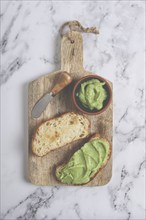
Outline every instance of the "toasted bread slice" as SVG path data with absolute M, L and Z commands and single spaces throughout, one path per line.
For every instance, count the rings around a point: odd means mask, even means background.
M 95 134 L 88 142 L 77 151 L 72 156 L 67 163 L 64 163 L 56 168 L 56 177 L 58 181 L 64 184 L 73 185 L 82 185 L 86 184 L 92 180 L 99 172 L 101 170 L 105 167 L 110 158 L 112 149 L 110 143 L 105 138 L 101 138 L 99 134 Z M 98 145 L 96 146 L 94 141 L 98 141 Z M 75 158 L 76 156 L 76 160 L 75 162 Z
M 89 134 L 90 123 L 88 119 L 84 116 L 73 112 L 69 112 L 69 113 L 62 114 L 61 116 L 51 119 L 42 123 L 37 129 L 32 139 L 32 152 L 38 156 L 43 156 L 50 152 L 51 151 L 57 149 L 74 141 L 87 137 Z

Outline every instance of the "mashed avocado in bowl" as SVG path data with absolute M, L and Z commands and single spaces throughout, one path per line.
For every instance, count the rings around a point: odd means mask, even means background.
M 80 88 L 79 92 L 76 93 L 76 97 L 77 96 L 84 107 L 90 110 L 94 110 L 95 109 L 99 110 L 103 108 L 103 104 L 107 97 L 107 92 L 105 88 L 103 87 L 105 84 L 105 82 L 101 82 L 97 79 L 91 79 L 87 81 L 80 84 Z
M 111 101 L 112 93 L 109 83 L 103 78 L 96 75 L 89 75 L 80 79 L 75 85 L 73 91 L 73 99 L 74 103 L 78 109 L 79 110 L 84 113 L 87 114 L 98 114 L 106 110 L 109 105 Z

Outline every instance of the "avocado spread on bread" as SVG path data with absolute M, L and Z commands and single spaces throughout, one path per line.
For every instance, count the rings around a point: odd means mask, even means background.
M 94 138 L 96 139 L 90 139 L 92 140 L 85 144 L 84 143 L 83 147 L 74 153 L 72 157 L 70 159 L 67 164 L 65 164 L 56 170 L 56 176 L 59 181 L 65 184 L 84 184 L 88 182 L 94 177 L 101 167 L 106 164 L 106 162 L 109 158 L 110 145 L 108 141 L 105 140 L 107 139 Z

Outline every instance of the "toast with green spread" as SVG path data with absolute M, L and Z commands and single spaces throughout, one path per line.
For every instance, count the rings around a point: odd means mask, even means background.
M 56 168 L 56 177 L 58 181 L 65 184 L 74 185 L 83 185 L 91 181 L 107 163 L 110 158 L 111 154 L 111 146 L 109 142 L 104 138 L 100 137 L 100 135 L 96 133 L 93 137 L 78 150 L 77 150 L 66 164 L 65 163 L 61 165 Z
M 32 139 L 32 152 L 38 156 L 43 156 L 50 152 L 51 151 L 57 149 L 77 140 L 82 139 L 88 136 L 90 132 L 90 123 L 88 119 L 83 115 L 78 114 L 73 112 L 67 112 L 69 113 L 65 113 L 58 117 L 56 117 L 47 121 L 43 122 L 37 129 Z

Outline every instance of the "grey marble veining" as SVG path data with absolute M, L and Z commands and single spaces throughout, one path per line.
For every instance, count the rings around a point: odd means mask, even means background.
M 145 213 L 145 165 L 146 161 L 145 154 L 145 75 L 145 1 L 32 1 L 1 1 L 1 39 L 0 43 L 1 53 L 1 69 L 0 78 L 2 98 L 2 120 L 1 175 L 2 179 L 1 200 L 1 219 L 7 219 L 104 219 L 116 219 L 123 220 L 130 219 L 141 220 L 146 218 Z M 107 78 L 113 82 L 114 88 L 114 119 L 113 142 L 113 175 L 111 180 L 107 185 L 100 187 L 46 187 L 34 186 L 26 181 L 25 177 L 27 168 L 27 137 L 26 133 L 27 129 L 27 83 L 32 80 L 42 75 L 60 69 L 60 40 L 59 29 L 62 24 L 70 20 L 79 20 L 85 27 L 96 26 L 100 32 L 98 36 L 90 34 L 83 34 L 84 44 L 84 68 Z

